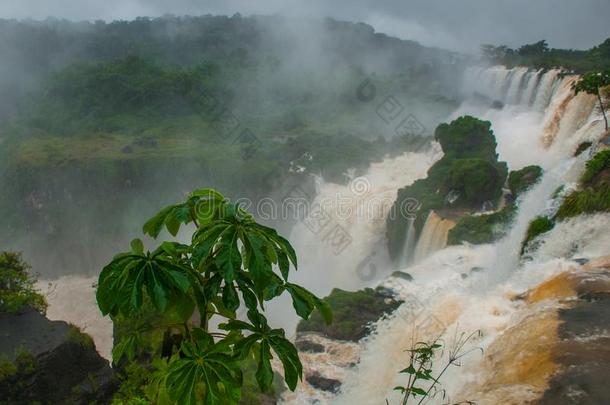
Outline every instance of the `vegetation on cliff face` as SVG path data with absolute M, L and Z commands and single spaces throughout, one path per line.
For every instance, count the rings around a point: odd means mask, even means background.
M 513 49 L 506 46 L 483 45 L 482 50 L 483 58 L 493 63 L 506 65 L 510 67 L 517 66 L 530 66 L 538 69 L 563 68 L 573 70 L 579 73 L 583 73 L 595 70 L 602 70 L 610 68 L 610 38 L 599 45 L 585 51 L 577 50 L 549 48 L 548 43 L 544 40 L 534 43 L 525 45 L 517 49 Z
M 522 243 L 521 254 L 525 253 L 525 251 L 528 247 L 528 244 L 540 235 L 549 231 L 553 229 L 555 224 L 553 220 L 547 217 L 539 216 L 532 220 L 528 226 L 525 237 Z
M 535 248 L 536 246 L 530 246 L 537 236 L 550 230 L 555 226 L 556 221 L 560 221 L 580 215 L 601 212 L 610 212 L 610 150 L 606 149 L 599 152 L 586 162 L 585 170 L 579 182 L 579 189 L 572 192 L 565 197 L 553 218 L 541 217 L 536 218 L 530 223 L 522 244 L 521 255 L 528 249 Z
M 581 76 L 577 81 L 572 84 L 572 88 L 576 95 L 582 92 L 596 96 L 598 102 L 598 106 L 603 116 L 606 132 L 609 128 L 605 105 L 602 95 L 602 91 L 610 85 L 610 69 L 606 69 L 605 71 L 600 71 L 598 70 L 589 72 Z
M 325 300 L 333 311 L 333 323 L 329 325 L 325 324 L 322 315 L 319 311 L 315 311 L 309 319 L 300 321 L 297 327 L 297 332 L 318 332 L 329 338 L 343 340 L 358 341 L 369 333 L 369 325 L 378 320 L 385 314 L 390 313 L 398 307 L 401 302 L 389 297 L 381 291 L 369 288 L 352 292 L 334 288 Z
M 415 223 L 416 238 L 419 235 L 429 211 L 446 208 L 457 208 L 475 211 L 480 210 L 484 203 L 489 202 L 494 205 L 501 195 L 508 171 L 506 163 L 498 161 L 495 138 L 491 129 L 491 123 L 469 116 L 463 116 L 448 124 L 440 124 L 434 133 L 443 150 L 444 156 L 430 168 L 425 179 L 416 180 L 412 185 L 399 189 L 393 212 L 401 213 L 400 207 L 410 199 L 416 199 L 421 205 Z M 401 251 L 404 244 L 408 221 L 404 215 L 398 215 L 394 218 L 388 218 L 386 231 L 391 257 L 396 258 Z
M 175 237 L 183 225 L 195 225 L 191 245 L 165 241 L 153 252 L 145 252 L 142 240 L 132 240 L 130 252 L 119 254 L 103 269 L 99 277 L 97 301 L 103 314 L 121 320 L 123 327 L 131 320 L 131 330 L 122 330 L 113 350 L 113 363 L 118 364 L 124 359 L 133 360 L 144 350 L 144 340 L 157 344 L 147 348 L 153 359 L 163 360 L 166 367 L 155 369 L 159 377 L 147 385 L 149 399 L 153 402 L 166 393 L 172 401 L 181 403 L 234 404 L 239 402 L 243 388 L 243 376 L 240 363 L 246 359 L 257 359 L 256 379 L 261 391 L 270 391 L 273 382 L 272 357 L 278 358 L 283 365 L 284 379 L 289 389 L 294 390 L 302 375 L 302 367 L 297 350 L 286 337 L 283 329 L 272 329 L 263 314 L 264 304 L 286 292 L 291 296 L 294 309 L 301 318 L 307 319 L 316 308 L 327 324 L 333 318 L 328 304 L 300 286 L 288 281 L 290 266 L 296 269 L 297 259 L 293 247 L 273 229 L 258 224 L 250 214 L 211 188 L 192 191 L 185 202 L 166 207 L 144 224 L 143 232 L 156 239 L 163 228 Z M 140 323 L 142 311 L 152 312 L 159 316 L 146 325 Z M 237 310 L 243 305 L 247 311 L 247 320 L 237 319 Z M 216 332 L 209 325 L 217 319 L 221 332 Z
M 510 171 L 507 182 L 509 188 L 513 196 L 516 197 L 521 193 L 525 191 L 538 182 L 542 175 L 543 171 L 541 167 L 534 165 L 530 165 L 516 171 Z
M 610 150 L 607 149 L 599 152 L 586 163 L 586 167 L 580 181 L 580 189 L 573 192 L 565 198 L 555 217 L 560 220 L 587 213 L 602 212 L 610 211 Z
M 37 279 L 28 272 L 30 268 L 28 264 L 24 262 L 21 254 L 13 252 L 0 252 L 0 312 L 16 313 L 26 308 L 32 308 L 44 314 L 46 312 L 47 304 L 45 298 L 37 290 L 35 286 Z
M 472 215 L 467 215 L 459 219 L 455 226 L 449 231 L 447 245 L 456 245 L 465 242 L 473 244 L 482 244 L 491 243 L 506 235 L 509 226 L 515 216 L 517 209 L 516 205 L 509 205 L 498 211 L 490 214 Z

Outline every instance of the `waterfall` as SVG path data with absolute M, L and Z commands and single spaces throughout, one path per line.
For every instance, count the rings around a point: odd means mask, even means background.
M 399 258 L 398 263 L 401 268 L 405 267 L 412 261 L 411 256 L 415 249 L 415 229 L 414 225 L 415 221 L 415 218 L 408 218 L 407 221 L 408 224 L 406 230 L 405 241 L 401 252 Z
M 395 158 L 389 158 L 373 164 L 365 174 L 355 178 L 347 184 L 337 184 L 320 179 L 316 196 L 310 206 L 310 214 L 295 225 L 289 237 L 299 259 L 299 270 L 291 274 L 291 282 L 300 284 L 320 296 L 327 296 L 333 288 L 355 290 L 374 285 L 392 272 L 384 235 L 386 221 L 399 189 L 426 175 L 428 169 L 442 154 L 440 147 L 436 145 L 421 153 L 410 152 Z M 294 331 L 297 321 L 289 298 L 285 295 L 267 305 L 267 313 L 272 325 Z M 323 220 L 311 221 L 312 215 Z
M 537 71 L 535 72 L 529 72 L 527 75 L 527 83 L 522 95 L 520 99 L 520 103 L 527 106 L 532 105 L 535 91 L 539 83 L 540 75 L 541 71 Z
M 434 211 L 431 210 L 425 222 L 421 235 L 418 240 L 414 253 L 414 261 L 416 262 L 420 261 L 437 251 L 446 247 L 448 235 L 449 231 L 455 226 L 455 222 L 442 218 Z
M 528 68 L 516 68 L 511 78 L 507 95 L 504 101 L 508 104 L 519 104 L 520 96 L 523 90 L 523 83 L 525 79 L 528 74 Z
M 514 298 L 529 290 L 533 297 L 560 294 L 577 297 L 561 283 L 566 274 L 573 274 L 578 285 L 575 258 L 594 258 L 610 254 L 610 216 L 606 214 L 579 217 L 557 224 L 554 229 L 540 237 L 540 247 L 528 261 L 520 261 L 519 249 L 531 218 L 553 210 L 552 194 L 559 185 L 574 183 L 581 176 L 586 156 L 572 157 L 575 146 L 584 140 L 598 141 L 604 131 L 592 99 L 585 95 L 574 97 L 570 90 L 574 76 L 559 78 L 558 71 L 536 72 L 517 70 L 511 74 L 503 67 L 471 69 L 465 73 L 465 87 L 472 86 L 470 94 L 477 93 L 498 98 L 503 88 L 508 87 L 505 100 L 515 101 L 500 110 L 483 108 L 475 102 L 466 101 L 449 119 L 468 113 L 491 121 L 498 143 L 499 158 L 508 162 L 512 170 L 530 164 L 539 164 L 546 169 L 541 181 L 518 199 L 519 211 L 507 235 L 500 241 L 489 245 L 444 247 L 442 219 L 435 213 L 429 214 L 416 247 L 418 259 L 406 271 L 415 278 L 411 283 L 390 276 L 380 285 L 394 291 L 406 302 L 388 318 L 378 321 L 374 334 L 361 343 L 358 365 L 347 369 L 340 393 L 324 403 L 342 404 L 400 402 L 400 395 L 392 387 L 405 384 L 404 375 L 397 372 L 408 365 L 408 350 L 414 342 L 439 338 L 449 346 L 458 332 L 481 330 L 481 335 L 473 340 L 472 345 L 483 349 L 464 358 L 460 367 L 450 368 L 442 382 L 446 397 L 442 403 L 475 400 L 478 404 L 523 403 L 534 401 L 548 388 L 549 378 L 559 368 L 552 355 L 559 345 L 559 309 L 563 305 L 557 301 L 539 303 L 534 299 L 523 301 Z M 446 352 L 435 361 L 435 370 L 439 372 Z M 428 403 L 441 403 L 441 398 L 436 398 Z M 610 259 L 600 261 L 606 266 L 610 265 Z M 596 275 L 586 275 L 592 281 Z
M 536 94 L 533 105 L 534 110 L 539 111 L 544 111 L 549 104 L 551 100 L 555 87 L 559 73 L 559 70 L 550 70 L 544 74 L 540 80 L 540 83 L 537 89 Z

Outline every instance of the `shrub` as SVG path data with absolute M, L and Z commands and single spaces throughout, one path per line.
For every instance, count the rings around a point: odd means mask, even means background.
M 586 184 L 590 183 L 596 176 L 604 170 L 610 167 L 610 149 L 606 149 L 598 153 L 586 163 L 586 168 L 581 178 L 581 183 Z
M 526 232 L 526 236 L 522 243 L 521 255 L 523 254 L 529 242 L 536 238 L 538 236 L 553 229 L 555 224 L 552 220 L 546 217 L 539 216 L 534 219 L 530 223 Z
M 525 191 L 538 182 L 542 175 L 543 171 L 541 167 L 535 165 L 531 165 L 516 171 L 511 171 L 508 178 L 508 186 L 512 194 L 516 196 Z
M 94 349 L 95 345 L 93 340 L 91 336 L 87 334 L 82 332 L 78 327 L 74 325 L 70 325 L 70 329 L 68 333 L 68 340 L 81 346 L 87 348 Z
M 455 227 L 450 230 L 448 236 L 448 245 L 456 245 L 465 242 L 476 244 L 480 244 L 491 243 L 505 235 L 507 227 L 514 217 L 516 212 L 516 207 L 513 205 L 506 207 L 499 211 L 491 214 L 477 215 L 468 215 L 460 218 Z
M 458 159 L 453 162 L 452 169 L 449 177 L 448 188 L 452 190 L 457 190 L 463 197 L 462 203 L 471 204 L 479 204 L 485 201 L 492 200 L 496 200 L 500 195 L 502 186 L 504 179 L 501 174 L 493 163 L 480 159 Z
M 2 252 L 0 255 L 0 312 L 7 312 L 12 313 L 19 312 L 28 306 L 42 313 L 46 313 L 47 304 L 45 298 L 35 289 L 36 278 L 28 273 L 29 265 L 24 262 L 20 253 L 10 252 Z
M 610 211 L 610 187 L 605 187 L 600 190 L 591 190 L 587 189 L 573 192 L 565 198 L 555 217 L 561 220 L 587 213 L 602 212 L 606 212 Z

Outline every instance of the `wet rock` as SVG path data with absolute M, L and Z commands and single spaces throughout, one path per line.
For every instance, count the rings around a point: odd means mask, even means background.
M 321 353 L 325 351 L 325 347 L 321 344 L 313 342 L 306 340 L 300 340 L 295 343 L 295 344 L 298 350 L 304 352 L 317 353 Z
M 91 338 L 64 321 L 50 321 L 43 315 L 33 310 L 29 309 L 19 314 L 0 313 L 0 354 L 15 366 L 13 374 L 0 376 L 0 389 L 3 399 L 11 403 L 77 404 L 108 403 L 118 385 L 114 372 L 107 361 L 98 354 Z
M 326 299 L 333 312 L 333 321 L 330 325 L 326 325 L 318 311 L 313 313 L 309 320 L 298 322 L 297 333 L 310 332 L 317 332 L 326 337 L 331 339 L 352 341 L 356 342 L 371 333 L 371 324 L 385 315 L 394 311 L 402 302 L 394 298 L 396 294 L 388 288 L 375 289 L 369 288 L 353 292 L 337 289 L 333 289 Z
M 561 323 L 558 330 L 560 340 L 554 361 L 559 365 L 559 372 L 552 377 L 548 388 L 538 403 L 558 405 L 579 404 L 610 404 L 610 374 L 607 369 L 610 362 L 610 338 L 607 333 L 610 329 L 610 284 L 608 280 L 610 270 L 605 270 L 597 274 L 593 272 L 581 274 L 577 273 L 573 278 L 572 284 L 576 290 L 578 299 L 572 302 L 569 308 L 559 309 L 559 316 Z
M 341 381 L 335 379 L 329 378 L 324 377 L 318 374 L 314 374 L 306 376 L 306 381 L 313 387 L 320 390 L 334 393 L 338 392 L 341 385 Z
M 411 282 L 409 281 L 413 281 L 413 277 L 408 273 L 400 271 L 396 271 L 392 273 L 392 277 L 393 277 L 405 280 Z
M 590 260 L 586 258 L 574 258 L 572 260 L 580 265 L 584 265 L 588 263 Z

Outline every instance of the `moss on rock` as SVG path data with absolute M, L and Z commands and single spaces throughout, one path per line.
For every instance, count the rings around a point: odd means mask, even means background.
M 491 214 L 475 215 L 468 215 L 460 218 L 455 227 L 450 230 L 448 236 L 448 245 L 456 245 L 465 242 L 473 244 L 480 244 L 491 243 L 505 235 L 508 227 L 515 215 L 517 210 L 515 206 L 511 205 Z
M 533 240 L 540 235 L 549 231 L 554 228 L 555 222 L 547 217 L 540 216 L 533 219 L 530 223 L 526 232 L 526 235 L 522 243 L 521 255 L 524 253 L 529 243 Z
M 384 315 L 393 311 L 402 303 L 390 297 L 381 291 L 369 288 L 353 292 L 334 288 L 326 299 L 333 312 L 333 321 L 331 325 L 326 325 L 318 311 L 314 312 L 309 320 L 301 320 L 297 327 L 297 332 L 317 332 L 323 334 L 328 338 L 342 340 L 357 341 L 369 334 L 369 324 L 378 320 Z
M 531 165 L 523 168 L 519 170 L 510 172 L 508 178 L 508 186 L 513 196 L 517 196 L 521 193 L 525 191 L 538 182 L 542 175 L 543 171 L 541 167 L 535 165 Z

